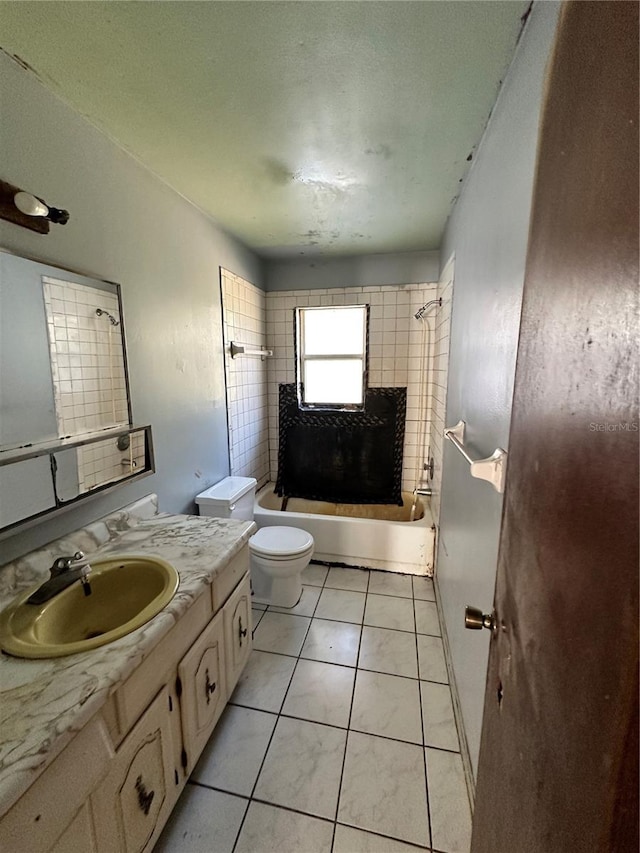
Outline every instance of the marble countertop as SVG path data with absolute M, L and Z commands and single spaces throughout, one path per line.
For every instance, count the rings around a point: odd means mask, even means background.
M 180 515 L 158 514 L 156 496 L 150 496 L 0 569 L 0 610 L 26 588 L 45 580 L 54 557 L 80 550 L 93 557 L 117 553 L 156 554 L 171 563 L 180 574 L 180 584 L 172 601 L 153 619 L 127 636 L 91 651 L 55 659 L 29 660 L 0 655 L 0 815 L 4 814 L 27 789 L 73 737 L 101 708 L 109 697 L 145 658 L 189 608 L 202 591 L 242 548 L 256 529 L 254 523 Z

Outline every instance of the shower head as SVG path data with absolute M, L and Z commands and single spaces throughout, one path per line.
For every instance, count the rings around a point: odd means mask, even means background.
M 105 315 L 109 320 L 109 321 L 113 327 L 119 325 L 119 321 L 110 313 L 103 309 L 97 308 L 95 314 L 99 316 Z
M 434 305 L 442 306 L 442 299 L 441 297 L 438 299 L 432 300 L 421 307 L 414 315 L 415 319 L 422 319 L 424 314 L 430 307 Z

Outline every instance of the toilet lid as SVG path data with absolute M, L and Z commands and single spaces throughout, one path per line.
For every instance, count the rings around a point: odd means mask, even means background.
M 298 528 L 279 526 L 268 526 L 260 529 L 249 541 L 250 547 L 255 553 L 267 556 L 293 555 L 313 548 L 314 542 L 312 535 L 306 531 Z

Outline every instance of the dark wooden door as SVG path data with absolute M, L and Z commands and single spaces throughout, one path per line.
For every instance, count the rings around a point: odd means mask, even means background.
M 592 853 L 638 850 L 638 408 L 638 5 L 634 2 L 569 2 L 563 8 L 548 80 L 540 135 L 509 448 L 508 469 L 495 598 L 498 628 L 491 645 L 479 765 L 472 850 L 496 853 Z

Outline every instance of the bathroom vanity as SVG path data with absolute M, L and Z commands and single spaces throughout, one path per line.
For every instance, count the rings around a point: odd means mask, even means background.
M 54 557 L 81 549 L 90 557 L 128 552 L 160 556 L 176 568 L 181 580 L 174 598 L 156 617 L 130 634 L 94 650 L 56 659 L 30 660 L 0 656 L 0 849 L 18 853 L 131 853 L 151 850 L 216 724 L 252 650 L 248 542 L 256 526 L 251 522 L 158 514 L 154 495 L 137 503 L 0 570 L 0 607 L 26 587 L 43 580 Z

